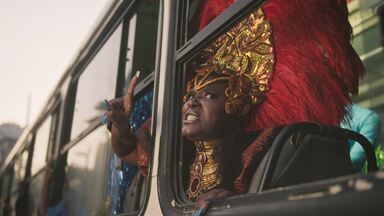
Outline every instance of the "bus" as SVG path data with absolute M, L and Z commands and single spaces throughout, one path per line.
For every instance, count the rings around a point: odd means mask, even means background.
M 183 140 L 180 133 L 180 116 L 183 92 L 186 84 L 186 74 L 179 71 L 185 71 L 190 59 L 214 38 L 232 25 L 250 11 L 261 6 L 267 0 L 246 0 L 236 1 L 203 29 L 197 33 L 192 33 L 190 24 L 200 0 L 122 0 L 110 2 L 102 17 L 74 61 L 70 64 L 33 124 L 25 130 L 1 166 L 0 175 L 0 206 L 2 215 L 12 215 L 19 211 L 26 215 L 36 215 L 36 206 L 42 190 L 47 159 L 54 158 L 54 177 L 49 189 L 49 207 L 64 201 L 68 215 L 192 215 L 194 204 L 185 197 L 183 178 L 185 172 Z M 212 204 L 207 214 L 216 215 L 384 215 L 384 171 L 380 169 L 372 172 L 351 174 L 284 186 L 258 188 L 246 194 L 232 197 Z M 145 177 L 139 175 L 136 167 L 127 165 L 115 155 L 111 149 L 110 130 L 99 121 L 105 111 L 103 106 L 104 100 L 123 96 L 127 84 L 136 71 L 141 71 L 139 82 L 134 92 L 135 102 L 131 121 L 132 129 L 137 130 L 148 118 L 152 118 L 149 175 Z M 376 12 L 377 8 L 382 6 L 379 1 L 353 0 L 349 3 L 351 22 L 355 32 L 354 46 L 366 65 L 368 77 L 360 84 L 360 95 L 355 102 L 374 109 L 383 118 L 384 108 L 383 93 L 379 91 L 383 86 L 384 53 L 380 41 L 380 19 Z M 373 2 L 363 10 L 359 5 Z

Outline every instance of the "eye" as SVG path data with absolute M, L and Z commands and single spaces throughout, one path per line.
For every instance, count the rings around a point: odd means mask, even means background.
M 203 92 L 202 95 L 203 98 L 212 99 L 218 98 L 217 97 L 217 95 L 215 93 L 211 92 Z
M 212 99 L 212 94 L 211 93 L 207 93 L 203 96 L 206 98 Z
M 191 93 L 189 93 L 185 95 L 184 98 L 184 102 L 186 102 L 194 99 L 195 97 L 195 95 Z

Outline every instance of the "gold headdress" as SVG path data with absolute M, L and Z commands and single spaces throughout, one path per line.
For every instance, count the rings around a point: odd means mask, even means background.
M 228 86 L 225 93 L 228 98 L 225 105 L 225 109 L 228 114 L 245 114 L 250 110 L 251 106 L 262 102 L 265 92 L 269 90 L 271 78 L 273 74 L 275 60 L 272 39 L 271 27 L 262 10 L 258 9 L 233 27 L 223 35 L 218 38 L 206 48 L 201 53 L 202 58 L 208 59 L 196 69 L 197 75 L 187 84 L 187 92 L 194 88 L 198 90 L 214 82 L 221 80 L 228 80 Z M 213 73 L 219 76 L 217 78 L 207 79 Z

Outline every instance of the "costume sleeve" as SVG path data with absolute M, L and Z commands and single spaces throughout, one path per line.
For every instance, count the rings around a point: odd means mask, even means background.
M 137 164 L 140 172 L 143 176 L 147 176 L 148 174 L 148 170 L 150 159 L 149 154 L 151 142 L 151 118 L 149 118 L 138 130 L 136 134 L 137 140 L 136 150 Z

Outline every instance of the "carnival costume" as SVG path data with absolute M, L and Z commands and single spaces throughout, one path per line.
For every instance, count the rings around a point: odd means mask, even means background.
M 349 23 L 346 2 L 342 0 L 315 0 L 303 1 L 271 0 L 252 12 L 206 47 L 196 59 L 196 76 L 187 84 L 187 92 L 193 89 L 198 90 L 216 81 L 228 80 L 228 86 L 225 92 L 227 99 L 224 110 L 229 114 L 240 115 L 251 112 L 252 120 L 246 128 L 247 131 L 255 131 L 259 133 L 256 139 L 246 144 L 238 139 L 230 144 L 237 147 L 221 146 L 200 142 L 195 143 L 196 157 L 190 169 L 190 181 L 187 194 L 190 199 L 195 199 L 201 194 L 215 188 L 223 188 L 239 194 L 247 191 L 254 171 L 272 142 L 279 126 L 304 121 L 314 121 L 327 125 L 338 125 L 347 111 L 351 96 L 357 94 L 359 77 L 364 73 L 363 65 L 350 43 L 351 28 Z M 209 0 L 203 2 L 198 17 L 200 30 L 235 1 Z M 228 152 L 232 152 L 231 158 L 232 164 L 225 162 Z M 207 79 L 213 72 L 217 78 Z M 233 162 L 237 160 L 241 161 L 236 168 Z M 241 152 L 233 151 L 234 148 Z M 230 175 L 228 170 L 233 170 Z M 225 152 L 224 148 L 230 149 Z M 214 148 L 218 149 L 213 153 Z
M 268 149 L 280 126 L 303 121 L 314 121 L 327 125 L 338 125 L 347 112 L 352 96 L 357 94 L 359 77 L 364 73 L 363 64 L 349 42 L 351 34 L 351 27 L 348 21 L 348 13 L 345 0 L 269 0 L 260 8 L 253 11 L 212 42 L 194 59 L 196 75 L 187 84 L 187 93 L 193 89 L 198 90 L 216 81 L 227 80 L 225 111 L 231 115 L 249 115 L 251 119 L 244 132 L 252 135 L 236 134 L 211 143 L 203 142 L 195 142 L 196 154 L 190 170 L 188 187 L 186 192 L 189 199 L 194 200 L 200 195 L 214 188 L 224 188 L 237 194 L 246 193 L 254 171 Z M 207 0 L 202 2 L 192 25 L 197 26 L 199 31 L 234 2 L 234 0 Z M 138 155 L 140 159 L 138 166 L 147 168 L 148 158 L 147 151 L 139 148 Z M 208 79 L 212 73 L 216 78 Z

